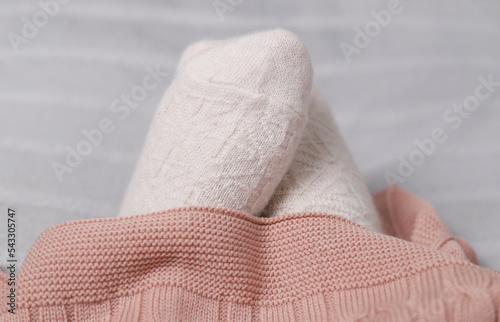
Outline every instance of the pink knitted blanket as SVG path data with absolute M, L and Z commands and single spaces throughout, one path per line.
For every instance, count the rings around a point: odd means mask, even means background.
M 430 204 L 394 185 L 374 196 L 377 207 L 384 219 L 387 235 L 377 234 L 341 217 L 317 213 L 300 213 L 271 218 L 258 218 L 231 210 L 202 207 L 193 207 L 139 216 L 72 221 L 51 227 L 41 234 L 31 249 L 17 275 L 15 315 L 7 312 L 7 275 L 1 274 L 2 309 L 0 321 L 220 321 L 499 321 L 500 295 L 500 272 L 477 266 L 474 252 L 466 242 L 451 235 Z

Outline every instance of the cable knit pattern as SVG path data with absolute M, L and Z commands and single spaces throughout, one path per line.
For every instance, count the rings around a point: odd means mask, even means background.
M 239 210 L 259 216 L 273 217 L 287 213 L 304 212 L 320 212 L 340 215 L 372 230 L 382 232 L 380 221 L 365 183 L 340 134 L 327 103 L 317 89 L 312 89 L 310 103 L 306 104 L 309 94 L 311 70 L 307 52 L 296 36 L 282 29 L 224 40 L 206 40 L 194 43 L 185 49 L 179 63 L 179 75 L 161 103 L 147 139 L 146 145 L 122 206 L 121 216 L 171 209 L 175 207 L 193 205 L 216 206 Z M 266 93 L 262 99 L 250 99 L 247 88 L 253 93 Z M 306 116 L 309 116 L 304 134 L 301 138 Z M 261 215 L 262 209 L 272 196 L 272 200 Z M 204 193 L 208 188 L 212 194 Z
M 309 111 L 309 119 L 299 146 L 289 169 L 277 188 L 269 204 L 265 210 L 265 216 L 274 217 L 287 213 L 302 212 L 319 212 L 339 215 L 377 232 L 382 232 L 380 220 L 364 180 L 346 146 L 333 117 L 330 108 L 319 91 L 313 86 Z
M 426 202 L 395 186 L 391 186 L 373 198 L 387 225 L 395 227 L 395 236 L 378 234 L 340 216 L 317 213 L 286 214 L 275 218 L 259 218 L 239 212 L 220 208 L 192 207 L 138 216 L 74 221 L 52 226 L 41 235 L 31 249 L 18 274 L 18 306 L 16 315 L 8 314 L 3 303 L 0 321 L 54 320 L 58 321 L 381 321 L 497 321 L 500 307 L 500 280 L 498 275 L 468 261 L 458 242 L 444 248 L 436 241 L 449 239 L 449 232 Z M 1 289 L 4 300 L 6 292 L 6 277 L 2 274 Z
M 219 42 L 211 48 L 209 42 L 190 47 L 184 55 L 191 58 L 181 60 L 177 76 L 165 95 L 158 108 L 137 167 L 124 200 L 120 216 L 125 216 L 165 210 L 178 207 L 197 205 L 224 207 L 259 216 L 269 201 L 275 189 L 288 168 L 298 145 L 307 120 L 307 111 L 312 81 L 312 67 L 307 50 L 298 37 L 287 31 L 277 29 Z M 202 54 L 195 53 L 208 47 Z

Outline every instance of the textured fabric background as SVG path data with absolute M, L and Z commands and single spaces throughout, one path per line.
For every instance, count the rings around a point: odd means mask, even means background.
M 361 1 L 218 1 L 232 7 L 220 17 L 211 1 L 96 1 L 71 1 L 52 11 L 56 14 L 44 22 L 39 2 L 0 1 L 0 172 L 0 230 L 1 236 L 0 263 L 5 267 L 7 207 L 17 208 L 18 257 L 22 259 L 38 235 L 49 226 L 65 221 L 87 218 L 116 216 L 139 154 L 156 106 L 172 78 L 181 52 L 188 44 L 203 38 L 221 38 L 274 27 L 286 28 L 298 34 L 309 48 L 315 71 L 315 82 L 331 105 L 343 135 L 373 192 L 386 186 L 385 171 L 397 173 L 400 155 L 405 158 L 416 149 L 415 140 L 428 139 L 435 128 L 443 128 L 448 138 L 400 185 L 430 201 L 453 233 L 469 241 L 476 250 L 481 264 L 500 270 L 500 166 L 500 87 L 454 130 L 443 118 L 444 112 L 474 93 L 479 77 L 491 74 L 494 80 L 500 81 L 500 7 L 495 0 L 414 1 L 400 0 L 401 13 L 392 15 L 391 22 L 347 63 L 340 47 L 341 42 L 353 44 L 357 26 L 362 29 L 375 18 L 369 12 L 385 9 L 395 1 L 377 0 L 367 4 Z M 96 128 L 104 117 L 113 121 L 114 129 L 76 168 L 59 182 L 51 166 L 54 161 L 65 163 L 66 145 L 74 149 L 84 137 L 81 131 Z M 149 66 L 157 66 L 169 73 L 123 121 L 111 109 L 112 102 L 141 84 Z M 23 17 L 32 22 L 34 15 L 43 21 L 37 34 L 14 50 L 9 39 L 10 32 L 22 36 Z

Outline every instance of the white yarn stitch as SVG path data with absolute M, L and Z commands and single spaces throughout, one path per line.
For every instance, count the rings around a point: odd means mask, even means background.
M 141 156 L 123 203 L 120 216 L 141 214 L 185 206 L 216 206 L 238 210 L 258 216 L 267 204 L 279 182 L 289 167 L 307 120 L 307 110 L 312 81 L 312 69 L 308 52 L 298 37 L 287 31 L 278 29 L 253 34 L 226 41 L 192 58 L 181 61 L 178 75 L 164 97 L 156 113 Z

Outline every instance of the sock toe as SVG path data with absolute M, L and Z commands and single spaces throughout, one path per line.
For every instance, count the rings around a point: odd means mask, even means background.
M 206 41 L 197 43 L 188 48 L 183 54 L 176 78 L 162 100 L 155 116 L 141 157 L 122 207 L 121 216 L 164 210 L 184 206 L 212 206 L 234 209 L 258 216 L 270 199 L 276 187 L 287 170 L 300 140 L 307 118 L 308 102 L 312 80 L 312 71 L 309 56 L 304 46 L 296 36 L 283 30 L 273 30 L 218 42 Z
M 304 114 L 312 85 L 313 70 L 307 49 L 300 39 L 294 33 L 281 29 L 275 29 L 268 31 L 254 33 L 228 41 L 202 54 L 204 59 L 193 61 L 186 66 L 188 72 L 209 82 L 234 86 L 255 93 L 264 94 L 291 107 L 300 114 Z
M 199 54 L 216 46 L 224 42 L 223 40 L 204 40 L 196 42 L 190 45 L 184 50 L 182 54 L 178 65 L 179 69 L 186 63 L 193 58 Z

